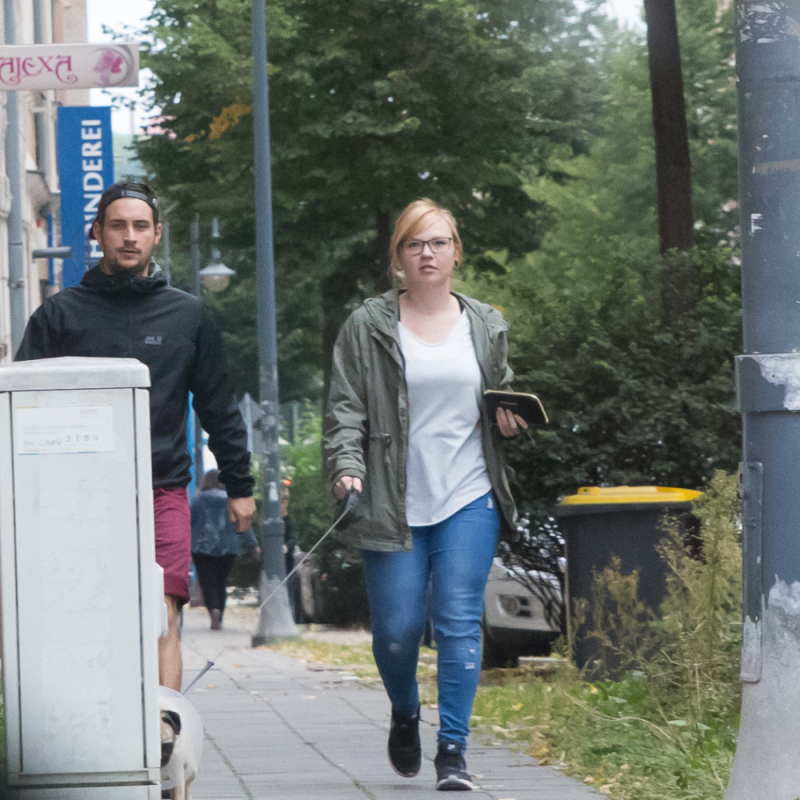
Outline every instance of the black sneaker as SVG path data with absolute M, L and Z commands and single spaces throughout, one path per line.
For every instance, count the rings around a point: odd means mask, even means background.
M 421 746 L 419 732 L 420 713 L 418 708 L 416 714 L 410 717 L 399 715 L 392 709 L 391 723 L 388 744 L 388 756 L 393 769 L 400 775 L 404 777 L 412 777 L 418 774 L 421 766 Z
M 443 791 L 472 791 L 475 787 L 466 768 L 466 762 L 464 758 L 464 746 L 457 742 L 444 741 L 439 743 L 437 754 L 434 761 L 437 777 L 436 790 Z

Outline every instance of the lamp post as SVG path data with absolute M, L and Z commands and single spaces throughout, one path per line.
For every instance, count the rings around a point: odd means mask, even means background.
M 200 215 L 196 214 L 190 228 L 190 240 L 192 275 L 192 292 L 196 298 L 201 299 L 200 268 Z M 203 451 L 202 428 L 198 416 L 193 410 L 192 416 L 193 446 L 195 473 L 194 489 L 196 494 L 200 491 L 203 477 Z
M 192 289 L 194 296 L 200 299 L 203 285 L 211 292 L 218 292 L 224 290 L 229 284 L 231 276 L 236 275 L 235 271 L 223 264 L 220 259 L 220 252 L 216 245 L 220 238 L 219 229 L 219 223 L 216 217 L 212 219 L 212 264 L 205 268 L 201 269 L 200 232 L 200 215 L 196 214 L 190 229 L 191 259 L 192 271 Z M 199 419 L 195 412 L 193 420 L 193 440 L 195 471 L 195 490 L 199 492 L 204 475 L 203 464 L 203 432 Z
M 260 403 L 263 411 L 261 469 L 263 485 L 262 520 L 262 566 L 259 585 L 260 613 L 258 629 L 252 638 L 253 647 L 266 643 L 270 638 L 296 636 L 297 629 L 292 616 L 286 587 L 277 588 L 285 577 L 285 563 L 283 551 L 284 526 L 280 511 L 279 397 L 278 390 L 277 336 L 273 236 L 267 45 L 265 0 L 253 0 L 252 11 L 254 70 L 254 127 L 256 248 Z M 264 601 L 272 592 L 276 592 L 268 601 Z
M 18 91 L 7 91 L 5 95 L 6 116 L 5 137 L 5 148 L 6 170 L 10 193 L 10 203 L 7 220 L 9 307 L 12 359 L 21 344 L 26 325 L 25 304 L 24 232 L 22 214 L 22 188 L 24 176 L 20 150 L 20 117 Z M 16 5 L 14 0 L 4 0 L 4 18 L 5 44 L 13 45 L 17 43 L 16 30 Z
M 741 678 L 743 684 L 741 716 L 735 757 L 725 800 L 795 800 L 800 792 L 800 763 L 795 759 L 800 743 L 800 553 L 796 523 L 800 515 L 800 495 L 797 491 L 800 444 L 800 273 L 797 268 L 800 234 L 796 219 L 800 196 L 800 176 L 796 162 L 800 138 L 800 0 L 766 3 L 737 0 L 736 62 L 738 75 L 739 163 L 742 257 L 743 354 L 737 358 L 737 396 L 743 420 L 743 462 L 740 466 L 742 509 L 744 615 Z

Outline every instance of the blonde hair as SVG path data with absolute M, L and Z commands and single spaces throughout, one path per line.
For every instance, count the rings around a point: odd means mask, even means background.
M 456 265 L 461 260 L 463 249 L 456 222 L 453 216 L 449 211 L 428 198 L 422 198 L 409 204 L 400 214 L 397 218 L 390 245 L 390 264 L 389 268 L 390 276 L 393 280 L 402 280 L 404 267 L 402 259 L 402 249 L 406 242 L 428 228 L 439 218 L 444 220 L 450 228 L 455 252 L 455 259 Z

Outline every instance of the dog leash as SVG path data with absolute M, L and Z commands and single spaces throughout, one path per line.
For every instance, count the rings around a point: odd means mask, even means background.
M 309 550 L 282 581 L 273 590 L 259 606 L 260 611 L 269 601 L 288 581 L 298 570 L 302 565 L 314 552 L 321 543 L 335 530 L 340 527 L 342 528 L 346 526 L 341 524 L 345 518 L 355 510 L 358 505 L 360 493 L 352 487 L 345 496 L 338 501 L 336 509 L 338 516 L 331 526 Z
M 259 610 L 280 590 L 325 539 L 336 529 L 346 527 L 346 523 L 342 524 L 358 505 L 360 494 L 357 490 L 351 488 L 346 496 L 339 500 L 336 507 L 336 518 L 333 524 L 320 538 L 291 571 L 260 605 Z M 214 662 L 209 660 L 201 671 L 192 681 L 182 693 L 184 695 L 214 666 Z M 219 658 L 228 648 L 224 647 L 215 658 Z
M 181 694 L 186 695 L 193 686 L 214 666 L 214 662 L 209 660 L 201 671 L 193 680 L 186 689 L 181 692 Z

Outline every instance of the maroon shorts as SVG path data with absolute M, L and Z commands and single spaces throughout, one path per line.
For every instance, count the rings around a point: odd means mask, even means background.
M 191 519 L 186 489 L 182 487 L 154 488 L 154 512 L 156 561 L 164 570 L 165 595 L 177 596 L 181 604 L 189 601 L 188 578 L 191 560 Z

